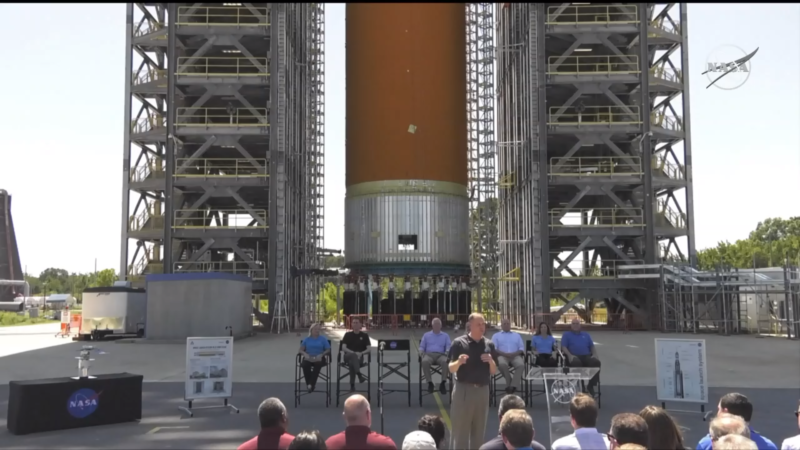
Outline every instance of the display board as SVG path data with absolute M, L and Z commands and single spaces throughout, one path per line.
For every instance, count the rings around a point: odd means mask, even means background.
M 706 351 L 705 339 L 664 339 L 656 338 L 655 343 L 657 395 L 659 401 L 668 402 L 707 403 L 708 399 L 708 385 Z
M 232 394 L 233 342 L 233 337 L 187 337 L 186 355 L 185 390 L 184 399 L 188 401 L 201 399 L 230 398 Z

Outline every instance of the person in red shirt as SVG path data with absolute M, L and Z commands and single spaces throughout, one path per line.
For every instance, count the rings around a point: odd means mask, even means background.
M 277 398 L 272 397 L 265 400 L 261 403 L 258 409 L 258 416 L 261 427 L 259 434 L 255 437 L 239 446 L 237 450 L 287 450 L 295 437 L 285 432 L 288 428 L 288 416 L 287 411 L 283 403 Z
M 371 410 L 370 405 L 366 398 L 359 394 L 351 395 L 345 402 L 343 415 L 347 425 L 346 430 L 327 439 L 326 444 L 328 450 L 397 450 L 397 446 L 391 438 L 371 431 Z

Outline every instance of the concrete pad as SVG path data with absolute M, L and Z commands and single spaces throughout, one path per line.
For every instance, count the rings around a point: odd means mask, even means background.
M 63 345 L 71 342 L 70 338 L 54 337 L 60 330 L 60 323 L 44 323 L 46 324 L 27 325 L 0 327 L 0 357 L 3 357 L 20 353 Z

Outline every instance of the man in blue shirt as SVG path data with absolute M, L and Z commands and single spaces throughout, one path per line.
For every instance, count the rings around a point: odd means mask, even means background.
M 434 318 L 431 324 L 433 330 L 424 334 L 420 343 L 419 351 L 421 356 L 421 364 L 423 373 L 425 378 L 428 382 L 428 391 L 434 393 L 434 384 L 432 378 L 431 366 L 436 363 L 441 369 L 442 378 L 440 383 L 439 390 L 442 395 L 447 394 L 446 378 L 449 371 L 444 370 L 448 364 L 447 355 L 451 346 L 451 340 L 448 334 L 441 331 L 442 325 L 440 318 Z
M 561 340 L 561 350 L 565 356 L 569 367 L 591 367 L 600 368 L 601 364 L 597 354 L 596 347 L 590 335 L 586 332 L 581 330 L 581 324 L 579 318 L 573 318 L 571 324 L 571 330 L 564 333 Z M 594 389 L 599 382 L 599 371 L 590 380 L 587 388 L 588 394 L 595 398 L 596 395 Z
M 495 345 L 497 362 L 498 369 L 506 381 L 506 394 L 513 394 L 518 387 L 521 387 L 521 382 L 524 369 L 524 361 L 523 356 L 525 352 L 525 346 L 521 337 L 519 334 L 510 330 L 510 319 L 504 318 L 501 322 L 501 331 L 497 333 L 492 337 L 492 341 Z M 514 368 L 513 380 L 510 372 L 510 366 Z
M 309 334 L 301 343 L 299 351 L 303 359 L 301 365 L 307 386 L 308 392 L 313 392 L 321 369 L 325 365 L 326 361 L 325 356 L 330 353 L 330 344 L 327 338 L 320 335 L 320 325 L 317 322 L 310 327 Z
M 718 407 L 718 414 L 726 413 L 741 417 L 748 426 L 750 434 L 750 438 L 757 446 L 759 450 L 777 450 L 777 446 L 770 440 L 762 436 L 749 426 L 753 411 L 753 407 L 749 400 L 745 395 L 738 393 L 730 393 L 723 396 L 720 400 Z M 711 435 L 707 435 L 699 442 L 696 450 L 712 450 L 712 441 Z

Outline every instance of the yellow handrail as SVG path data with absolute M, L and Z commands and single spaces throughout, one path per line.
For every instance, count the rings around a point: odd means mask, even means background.
M 240 261 L 219 261 L 215 262 L 201 261 L 192 263 L 182 262 L 177 262 L 173 264 L 174 273 L 206 273 L 210 272 L 238 274 L 248 276 L 254 280 L 267 280 L 266 268 L 253 269 L 248 263 Z
M 263 220 L 265 224 L 264 226 L 254 219 L 248 211 L 240 209 L 214 210 L 200 209 L 184 209 L 175 211 L 174 229 L 267 229 L 267 210 L 253 210 L 259 218 Z M 221 219 L 223 223 L 216 222 Z
M 557 6 L 548 7 L 547 12 L 546 25 L 591 25 L 614 24 L 635 24 L 639 23 L 637 6 L 633 5 L 574 5 L 564 8 Z
M 675 164 L 672 162 L 668 161 L 666 155 L 659 156 L 655 156 L 652 161 L 652 167 L 654 170 L 662 172 L 667 178 L 674 180 L 681 180 L 685 179 L 685 166 L 682 164 Z
M 686 229 L 686 215 L 675 211 L 669 206 L 668 202 L 664 199 L 659 199 L 657 203 L 657 213 L 663 217 L 667 222 L 675 228 L 682 229 Z
M 512 187 L 516 185 L 516 175 L 513 171 L 512 173 L 505 174 L 500 177 L 498 181 L 498 186 L 502 188 L 508 188 Z
M 164 29 L 164 25 L 162 23 L 150 20 L 145 20 L 145 22 L 141 24 L 142 26 L 137 27 L 134 33 L 134 37 L 141 37 Z
M 245 27 L 268 26 L 269 24 L 264 22 L 260 22 L 261 19 L 252 12 L 262 15 L 265 20 L 268 16 L 268 8 L 253 8 L 224 6 L 206 7 L 179 7 L 178 11 L 176 24 L 180 26 L 228 26 Z
M 210 77 L 245 77 L 268 76 L 267 67 L 267 58 L 254 58 L 255 62 L 248 58 L 244 57 L 204 57 L 200 58 L 186 57 L 180 57 L 177 65 L 179 69 L 175 74 L 179 76 Z M 262 66 L 260 68 L 256 63 Z
M 680 35 L 680 24 L 674 25 L 673 26 L 673 22 L 665 17 L 661 17 L 663 18 L 650 22 L 650 26 L 661 30 L 671 34 L 675 34 Z
M 145 133 L 166 127 L 166 122 L 165 118 L 159 115 L 149 115 L 136 120 L 132 121 L 131 128 L 133 134 L 140 134 Z
M 160 69 L 155 69 L 151 67 L 148 67 L 143 70 L 133 72 L 133 85 L 140 85 L 160 80 L 164 80 L 164 85 L 158 85 L 158 87 L 165 87 L 167 86 L 166 82 L 167 74 L 166 70 Z
M 683 130 L 682 118 L 677 116 L 667 115 L 663 112 L 651 112 L 651 126 L 657 126 L 670 131 L 676 131 L 678 132 Z
M 262 122 L 262 117 L 266 121 L 267 113 L 266 108 L 254 108 L 255 112 L 248 108 L 232 108 L 232 109 L 216 107 L 214 108 L 188 108 L 184 107 L 176 109 L 176 125 L 187 127 L 208 127 L 212 126 L 223 127 L 267 127 L 268 123 Z M 261 115 L 260 117 L 254 113 Z
M 642 174 L 640 158 L 632 156 L 628 157 L 620 157 L 555 157 L 550 159 L 549 175 L 554 176 L 576 176 L 581 177 L 604 176 L 633 176 Z
M 569 209 L 565 208 L 556 208 L 549 211 L 550 223 L 550 227 L 557 228 L 577 228 L 600 227 L 609 228 L 626 227 L 644 227 L 642 208 L 573 208 Z M 561 220 L 574 218 L 570 216 L 576 216 L 577 223 L 562 223 Z M 587 224 L 581 224 L 584 213 L 589 221 Z M 564 218 L 560 218 L 563 214 Z
M 624 108 L 620 106 L 592 106 L 584 107 L 582 111 L 576 107 L 572 106 L 565 109 L 563 113 L 558 114 L 562 107 L 550 107 L 548 117 L 548 125 L 564 125 L 587 126 L 608 125 L 612 124 L 619 125 L 632 125 L 641 123 L 641 117 L 638 106 L 629 106 Z
M 521 277 L 521 268 L 518 267 L 513 269 L 501 277 L 500 277 L 499 281 L 507 281 L 516 282 L 520 281 Z
M 253 159 L 261 167 L 255 167 L 247 158 L 177 158 L 175 167 L 180 168 L 187 164 L 189 165 L 184 171 L 176 171 L 175 178 L 267 178 L 267 159 Z
M 675 83 L 682 83 L 682 75 L 671 67 L 666 66 L 665 64 L 661 64 L 661 65 L 650 68 L 650 74 L 654 76 L 655 78 Z
M 620 260 L 598 259 L 593 266 L 591 260 L 574 259 L 567 266 L 575 275 L 571 274 L 566 267 L 557 273 L 556 270 L 560 264 L 556 263 L 553 264 L 553 274 L 551 278 L 556 279 L 576 279 L 599 278 L 616 278 L 618 274 L 618 268 L 622 266 L 638 264 L 643 264 L 645 261 L 637 260 Z
M 636 74 L 640 73 L 640 68 L 637 56 L 601 56 L 585 55 L 583 56 L 571 56 L 564 58 L 561 63 L 556 66 L 554 65 L 563 57 L 557 56 L 552 56 L 548 58 L 548 64 L 547 75 L 591 75 L 630 74 Z
M 129 219 L 129 231 L 141 231 L 147 229 L 157 230 L 158 229 L 162 229 L 164 224 L 164 217 L 162 213 L 154 214 L 150 207 L 149 207 L 142 210 L 138 215 L 132 216 Z
M 131 172 L 130 181 L 134 183 L 138 182 L 142 182 L 152 177 L 155 178 L 164 178 L 165 171 L 162 161 L 156 159 L 145 163 L 137 167 Z

